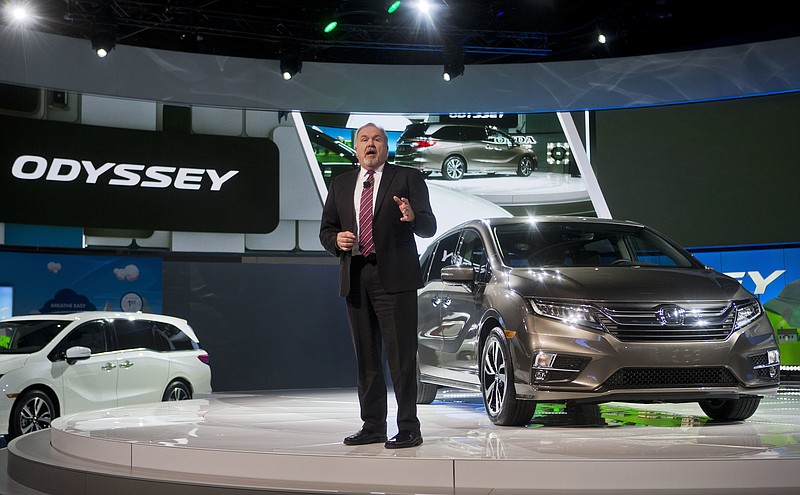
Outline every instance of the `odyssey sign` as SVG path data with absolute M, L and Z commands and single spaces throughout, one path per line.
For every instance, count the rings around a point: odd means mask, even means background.
M 239 170 L 231 170 L 221 174 L 217 170 L 154 165 L 150 166 L 136 164 L 108 162 L 96 168 L 92 161 L 55 158 L 49 163 L 45 157 L 33 155 L 21 155 L 13 163 L 12 176 L 24 180 L 37 180 L 41 179 L 58 182 L 73 182 L 79 179 L 86 184 L 96 184 L 101 176 L 106 175 L 116 178 L 105 178 L 105 184 L 114 186 L 164 188 L 173 187 L 186 190 L 201 190 L 205 174 L 210 180 L 210 191 L 220 191 L 224 184 L 238 174 Z M 81 177 L 84 170 L 85 176 Z
M 724 274 L 738 280 L 741 284 L 747 275 L 754 282 L 755 288 L 753 291 L 754 295 L 760 295 L 765 293 L 768 286 L 786 272 L 786 270 L 781 269 L 779 270 L 775 270 L 765 278 L 759 271 L 747 271 L 727 272 Z
M 24 118 L 0 117 L 0 222 L 92 228 L 235 233 L 270 233 L 279 223 L 279 153 L 276 144 L 266 137 L 219 136 L 179 132 L 164 132 L 124 129 Z

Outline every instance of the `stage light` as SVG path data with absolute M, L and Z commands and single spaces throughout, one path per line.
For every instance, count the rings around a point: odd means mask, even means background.
M 420 13 L 424 14 L 425 15 L 429 15 L 431 10 L 431 6 L 428 2 L 427 0 L 419 0 L 416 4 L 416 6 Z
M 281 51 L 280 70 L 282 76 L 284 80 L 289 80 L 302 70 L 302 59 L 298 50 L 294 49 L 286 49 Z
M 463 74 L 465 69 L 463 51 L 460 46 L 450 46 L 445 48 L 444 57 L 444 66 L 443 77 L 444 81 L 448 82 Z
M 115 26 L 108 24 L 95 24 L 93 26 L 90 38 L 93 50 L 94 50 L 99 58 L 104 58 L 116 47 L 116 30 Z
M 597 39 L 599 43 L 604 44 L 607 42 L 607 38 L 604 34 L 600 33 Z
M 22 27 L 29 26 L 35 22 L 36 18 L 35 13 L 27 3 L 15 3 L 13 4 L 9 4 L 4 7 L 4 15 L 8 20 L 9 24 L 13 24 Z
M 334 20 L 327 24 L 323 30 L 325 33 L 329 33 L 334 30 L 337 26 L 338 22 Z
M 398 10 L 398 9 L 401 5 L 401 1 L 395 1 L 389 5 L 387 9 L 387 13 L 391 14 Z
M 12 21 L 18 23 L 26 23 L 30 21 L 32 17 L 31 13 L 26 6 L 22 5 L 13 5 L 8 7 L 9 14 Z
M 452 63 L 454 64 L 445 64 L 443 73 L 443 77 L 444 81 L 448 82 L 464 73 L 464 64 Z

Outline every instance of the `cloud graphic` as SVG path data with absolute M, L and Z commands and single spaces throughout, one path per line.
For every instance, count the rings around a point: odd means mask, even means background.
M 96 306 L 84 295 L 76 293 L 74 290 L 66 288 L 57 291 L 53 298 L 45 302 L 43 306 L 39 311 L 41 313 L 57 313 L 81 311 L 92 311 L 96 310 Z
M 115 268 L 114 273 L 117 279 L 131 282 L 137 280 L 139 276 L 140 271 L 136 265 L 131 264 L 123 268 Z
M 52 261 L 47 264 L 47 268 L 49 272 L 56 274 L 61 270 L 62 266 L 61 264 L 57 262 Z

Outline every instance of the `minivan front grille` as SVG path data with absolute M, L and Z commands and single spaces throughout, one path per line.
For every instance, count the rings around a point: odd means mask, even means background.
M 732 373 L 726 368 L 722 367 L 663 368 L 624 368 L 619 370 L 606 380 L 600 388 L 604 390 L 639 388 L 701 387 L 716 387 L 735 386 L 739 383 Z
M 675 305 L 662 305 L 645 308 L 633 305 L 626 305 L 603 306 L 597 317 L 607 331 L 623 342 L 662 342 L 685 341 L 722 341 L 728 338 L 733 329 L 736 315 L 733 305 L 729 303 L 709 305 L 697 305 L 682 307 Z M 680 318 L 664 318 L 664 308 L 680 310 Z

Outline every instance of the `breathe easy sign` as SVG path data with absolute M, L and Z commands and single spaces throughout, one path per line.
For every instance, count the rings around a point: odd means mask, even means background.
M 277 226 L 279 219 L 279 159 L 277 146 L 268 139 L 130 130 L 18 118 L 0 117 L 0 222 L 109 228 L 212 232 L 269 233 Z

